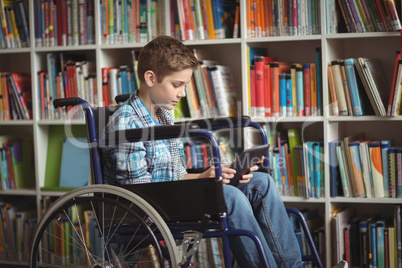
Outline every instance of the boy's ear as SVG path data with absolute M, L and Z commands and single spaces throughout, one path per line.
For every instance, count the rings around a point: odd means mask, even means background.
M 156 81 L 156 76 L 154 72 L 150 70 L 149 70 L 144 73 L 144 79 L 148 87 L 149 87 L 153 86 Z

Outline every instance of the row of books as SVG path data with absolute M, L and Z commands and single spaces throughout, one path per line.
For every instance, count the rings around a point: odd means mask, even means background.
M 257 37 L 280 36 L 316 35 L 321 33 L 321 22 L 320 15 L 321 1 L 315 0 L 286 1 L 284 0 L 247 0 L 247 37 L 250 38 Z
M 34 19 L 35 33 L 35 43 L 36 47 L 70 46 L 93 44 L 95 43 L 95 32 L 94 0 L 35 0 L 34 5 L 35 21 Z
M 381 1 L 379 0 L 358 0 L 354 1 L 348 0 L 330 0 L 327 4 L 327 11 L 329 15 L 327 17 L 328 33 L 346 32 L 373 32 L 396 31 L 402 29 L 400 18 L 400 7 L 401 9 L 400 1 L 390 0 Z
M 303 64 L 278 61 L 277 57 L 267 57 L 267 49 L 248 48 L 248 54 L 250 62 L 249 76 L 250 98 L 250 116 L 272 117 L 322 116 L 322 102 L 321 65 L 320 61 L 321 53 L 319 48 L 316 49 L 316 62 Z
M 366 58 L 348 58 L 341 60 L 334 60 L 327 66 L 329 90 L 331 102 L 330 109 L 331 115 L 338 116 L 350 115 L 357 116 L 374 114 L 380 116 L 388 115 L 386 110 L 389 94 L 388 92 L 389 88 L 381 67 L 377 60 Z
M 210 60 L 200 60 L 200 65 L 193 73 L 191 81 L 187 84 L 186 91 L 186 98 L 181 102 L 185 101 L 189 111 L 187 115 L 184 109 L 175 112 L 177 118 L 186 117 L 196 118 L 220 116 L 237 116 L 237 105 L 236 90 L 231 70 L 228 66 L 220 65 L 218 62 Z M 180 109 L 181 106 L 177 107 Z
M 402 197 L 402 180 L 401 176 L 402 168 L 402 149 L 392 146 L 392 142 L 388 140 L 376 141 L 366 141 L 363 134 L 346 137 L 342 140 L 329 142 L 330 163 L 331 196 L 359 197 L 376 198 L 398 198 Z
M 319 141 L 302 141 L 301 136 L 301 130 L 297 128 L 288 129 L 282 132 L 270 130 L 269 124 L 265 126 L 269 145 L 270 143 L 272 149 L 269 153 L 270 166 L 272 171 L 271 175 L 276 183 L 278 189 L 282 196 L 302 196 L 308 198 L 317 198 L 324 197 L 324 164 L 322 159 L 323 151 L 323 143 Z
M 192 1 L 180 0 L 171 1 L 171 34 L 178 39 L 185 40 L 200 40 L 211 39 L 234 38 L 238 38 L 240 33 L 239 27 L 240 15 L 240 1 L 222 0 L 198 0 Z
M 33 239 L 33 235 L 36 229 L 38 222 L 36 218 L 35 210 L 29 207 L 30 202 L 23 201 L 21 202 L 9 202 L 2 200 L 0 202 L 0 252 L 1 260 L 16 261 L 22 261 L 26 262 L 29 260 L 29 256 Z
M 61 109 L 57 110 L 53 108 L 53 100 L 57 98 L 80 97 L 86 100 L 92 105 L 97 106 L 101 100 L 100 93 L 98 94 L 96 78 L 93 65 L 91 61 L 86 61 L 85 55 L 81 55 L 49 53 L 46 56 L 47 70 L 39 71 L 38 74 L 38 95 L 40 114 L 41 119 L 59 119 L 66 116 L 66 110 Z
M 32 189 L 34 186 L 34 178 L 35 174 L 34 170 L 33 149 L 32 141 L 27 139 L 18 139 L 14 137 L 6 136 L 0 136 L 0 175 L 1 183 L 0 190 Z
M 0 32 L 0 48 L 15 48 L 30 47 L 29 19 L 29 12 L 27 12 L 29 9 L 28 0 L 17 0 L 13 1 L 9 0 L 0 0 L 0 18 L 2 26 L 2 30 Z
M 151 40 L 157 36 L 166 34 L 165 25 L 165 1 L 128 0 L 108 1 L 104 0 L 100 2 L 100 14 L 102 41 L 103 44 L 116 44 L 139 43 L 145 43 Z
M 46 232 L 44 232 L 42 239 L 41 248 L 42 252 L 41 257 L 43 263 L 57 265 L 80 265 L 87 266 L 92 260 L 88 260 L 87 252 L 79 249 L 84 242 L 88 252 L 95 260 L 99 255 L 99 257 L 103 256 L 104 241 L 103 240 L 98 227 L 98 223 L 93 210 L 85 209 L 81 206 L 71 206 L 66 214 L 58 219 L 54 219 L 48 226 Z M 74 229 L 73 224 L 79 225 L 78 230 Z
M 0 120 L 16 120 L 21 119 L 32 120 L 32 103 L 31 82 L 31 78 L 30 74 L 18 73 L 0 73 Z
M 342 260 L 346 260 L 351 267 L 399 267 L 402 261 L 402 230 L 401 211 L 402 207 L 398 204 L 393 207 L 393 216 L 372 215 L 360 216 L 355 214 L 354 208 L 338 208 L 331 211 L 331 232 L 334 238 L 332 246 L 333 247 L 332 264 L 334 265 Z
M 300 210 L 306 222 L 311 234 L 318 253 L 320 257 L 322 263 L 325 264 L 326 256 L 326 251 L 325 240 L 326 240 L 324 224 L 324 219 L 317 209 L 304 208 Z M 310 247 L 308 245 L 306 235 L 300 225 L 298 218 L 292 213 L 288 213 L 290 222 L 295 234 L 299 244 L 300 250 L 303 256 L 312 254 Z M 304 267 L 315 267 L 313 262 L 309 261 L 304 261 Z

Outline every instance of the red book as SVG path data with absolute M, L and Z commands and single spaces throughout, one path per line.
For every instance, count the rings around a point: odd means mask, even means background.
M 399 61 L 401 58 L 401 53 L 400 51 L 396 51 L 396 54 L 394 66 L 394 71 L 393 75 L 391 88 L 390 93 L 388 106 L 387 111 L 387 116 L 391 116 L 393 100 L 395 90 L 396 78 L 398 70 L 399 62 Z
M 16 91 L 17 91 L 20 101 L 23 107 L 26 119 L 28 120 L 32 119 L 32 105 L 31 84 L 31 75 L 29 74 L 15 73 L 11 73 L 10 79 L 12 79 L 12 83 L 14 83 Z
M 62 24 L 61 30 L 62 42 L 62 46 L 67 46 L 67 23 L 68 25 L 67 18 L 67 5 L 65 0 L 61 1 L 61 26 Z
M 40 95 L 41 101 L 40 99 L 41 108 L 40 106 L 41 112 L 41 119 L 46 119 L 46 109 L 45 91 L 44 84 L 45 80 L 45 76 L 46 72 L 44 71 L 39 71 L 38 74 L 39 74 L 40 86 Z
M 256 80 L 255 67 L 256 66 L 252 65 L 250 67 L 250 86 L 251 106 L 251 110 L 250 114 L 251 116 L 255 116 L 256 114 L 256 93 L 255 82 Z
M 201 143 L 201 147 L 203 160 L 203 166 L 204 168 L 209 167 L 208 154 L 207 150 L 206 143 Z
M 350 253 L 349 244 L 350 246 L 349 237 L 349 225 L 348 225 L 344 228 L 343 232 L 344 238 L 344 245 L 345 259 L 347 263 L 350 263 Z
M 102 71 L 102 92 L 103 102 L 103 106 L 109 106 L 111 103 L 111 101 L 109 97 L 110 94 L 108 88 L 108 75 L 111 68 L 112 67 L 105 67 L 107 68 L 102 68 L 101 73 Z
M 264 84 L 264 72 L 263 74 L 264 67 L 264 57 L 262 56 L 255 56 L 254 58 L 255 70 L 255 83 L 256 103 L 256 115 L 259 116 L 265 116 L 265 111 Z
M 11 155 L 12 145 L 13 147 L 12 143 L 8 142 L 4 145 L 6 151 L 7 159 L 8 170 L 10 183 L 10 189 L 16 189 L 15 181 L 14 177 L 14 173 L 12 163 L 12 159 Z
M 376 10 L 377 14 L 378 17 L 386 32 L 387 31 L 392 31 L 392 28 L 390 24 L 389 23 L 387 16 L 387 12 L 384 5 L 383 0 L 372 0 Z
M 303 67 L 303 76 L 304 96 L 304 104 L 305 116 L 310 116 L 311 114 L 311 87 L 310 68 L 310 64 L 304 64 Z
M 192 168 L 192 164 L 191 151 L 190 144 L 189 146 L 188 144 L 184 146 L 185 153 L 187 161 L 186 160 L 187 164 L 186 162 L 187 166 L 187 169 L 191 169 Z
M 272 114 L 271 107 L 272 109 L 271 98 L 271 73 L 270 64 L 268 63 L 262 67 L 264 67 L 264 90 L 265 92 L 264 97 L 265 115 L 266 117 L 270 117 Z
M 277 62 L 272 62 L 274 63 L 270 63 L 271 75 L 271 105 L 272 109 L 271 112 L 273 117 L 279 117 L 279 107 L 280 103 L 279 92 L 279 63 Z
M 66 2 L 64 1 L 58 0 L 54 0 L 55 2 L 56 11 L 57 31 L 57 46 L 63 46 L 62 31 L 63 26 L 62 21 L 62 2 Z

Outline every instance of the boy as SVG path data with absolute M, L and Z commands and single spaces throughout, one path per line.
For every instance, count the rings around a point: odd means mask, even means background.
M 198 65 L 198 61 L 186 46 L 176 39 L 166 36 L 159 36 L 142 48 L 138 60 L 138 76 L 140 80 L 140 88 L 111 116 L 106 132 L 117 130 L 173 124 L 172 111 L 181 98 L 185 96 L 185 85 L 190 82 L 193 71 Z M 224 185 L 224 192 L 227 209 L 228 222 L 230 229 L 244 229 L 252 231 L 260 238 L 267 256 L 270 267 L 302 267 L 300 250 L 286 213 L 285 209 L 272 178 L 266 173 L 256 172 L 257 166 L 250 168 L 250 173 L 243 176 L 238 186 Z M 107 173 L 103 175 L 107 184 L 125 184 L 181 180 L 214 177 L 214 167 L 200 174 L 188 174 L 180 161 L 183 150 L 183 144 L 177 139 L 163 140 L 131 143 L 120 145 L 116 148 L 104 150 L 104 157 Z M 261 263 L 253 241 L 244 237 L 236 237 L 230 239 L 231 249 L 240 267 L 260 267 Z M 234 175 L 236 171 L 226 166 L 222 166 L 223 183 L 227 184 Z

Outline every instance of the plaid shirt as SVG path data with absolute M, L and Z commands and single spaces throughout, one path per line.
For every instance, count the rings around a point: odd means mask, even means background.
M 181 161 L 184 153 L 183 148 L 183 143 L 178 139 L 170 139 L 166 140 L 162 140 L 128 143 L 124 143 L 112 148 L 103 148 L 104 178 L 106 184 L 128 184 L 154 182 L 171 181 L 180 179 L 187 173 Z M 111 116 L 103 134 L 116 130 L 149 127 L 160 125 L 173 125 L 173 116 L 171 111 L 161 108 L 157 112 L 157 116 L 160 123 L 157 122 L 140 99 L 135 92 L 126 103 L 125 103 Z

